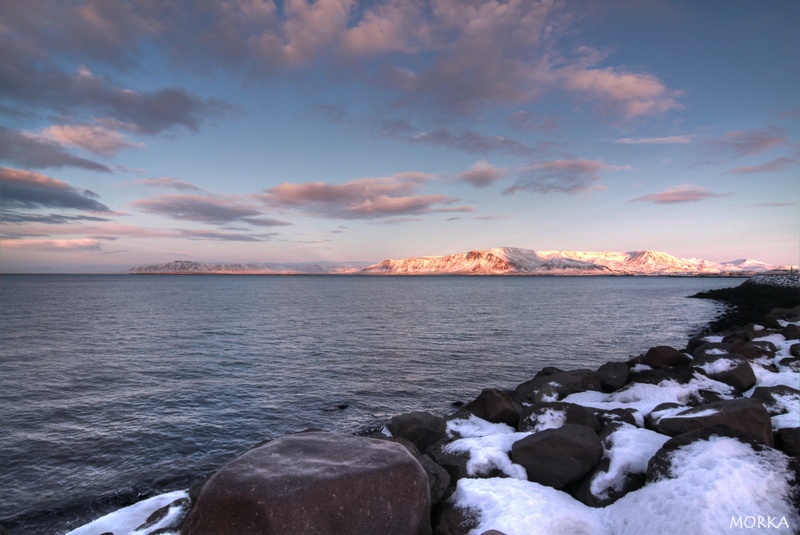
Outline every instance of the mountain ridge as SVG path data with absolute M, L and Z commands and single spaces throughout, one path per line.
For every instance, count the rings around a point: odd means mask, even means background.
M 602 251 L 537 250 L 509 247 L 498 247 L 437 256 L 426 256 L 384 260 L 375 264 L 357 263 L 209 263 L 181 260 L 167 263 L 134 267 L 127 272 L 133 274 L 255 274 L 272 275 L 319 274 L 386 275 L 625 275 L 678 276 L 723 275 L 748 276 L 782 268 L 746 258 L 720 263 L 697 258 L 683 259 L 660 251 L 648 250 L 622 252 Z

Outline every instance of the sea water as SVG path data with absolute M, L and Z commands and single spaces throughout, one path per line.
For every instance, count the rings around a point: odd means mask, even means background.
M 457 401 L 468 402 L 486 387 L 513 388 L 545 366 L 595 368 L 608 360 L 625 360 L 655 345 L 685 346 L 686 339 L 721 312 L 716 302 L 686 298 L 699 291 L 739 285 L 738 279 L 625 277 L 494 277 L 2 275 L 0 283 L 0 523 L 14 533 L 62 533 L 103 514 L 156 493 L 185 488 L 243 450 L 263 440 L 310 427 L 347 432 L 382 423 L 395 414 L 422 409 L 446 415 Z

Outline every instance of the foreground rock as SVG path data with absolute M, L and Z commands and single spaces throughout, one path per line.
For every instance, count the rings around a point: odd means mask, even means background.
M 182 532 L 186 535 L 348 534 L 371 534 L 424 535 L 431 533 L 428 477 L 422 467 L 406 448 L 393 442 L 326 432 L 306 432 L 283 437 L 251 450 L 221 468 L 204 486 Z

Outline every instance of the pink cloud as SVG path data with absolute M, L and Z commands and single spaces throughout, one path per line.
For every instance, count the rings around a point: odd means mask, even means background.
M 778 172 L 796 166 L 800 161 L 796 158 L 778 157 L 764 164 L 755 166 L 750 166 L 738 167 L 727 172 L 731 174 L 752 174 L 766 172 Z
M 187 181 L 182 180 L 169 177 L 156 177 L 158 178 L 141 179 L 135 180 L 133 183 L 137 185 L 146 186 L 150 186 L 160 188 L 169 188 L 178 190 L 195 191 L 202 191 L 202 189 L 195 185 Z
M 773 126 L 764 128 L 746 131 L 733 131 L 728 133 L 717 139 L 709 141 L 708 144 L 714 151 L 725 153 L 731 153 L 736 156 L 748 156 L 762 153 L 767 151 L 772 148 L 789 144 L 784 130 Z
M 94 251 L 101 250 L 104 243 L 115 238 L 105 237 L 97 237 L 95 238 L 55 239 L 18 239 L 4 240 L 3 247 L 10 249 L 38 250 L 45 251 Z
M 651 75 L 621 72 L 612 68 L 597 69 L 565 68 L 560 71 L 566 88 L 579 93 L 599 103 L 599 107 L 605 114 L 620 115 L 625 120 L 647 115 L 662 114 L 672 109 L 683 107 L 677 100 L 684 92 L 670 89 L 657 78 Z
M 36 208 L 57 208 L 83 210 L 95 212 L 110 212 L 109 208 L 96 200 L 97 194 L 90 190 L 80 190 L 63 181 L 32 171 L 0 167 L 0 205 L 13 207 Z
M 434 175 L 416 172 L 408 172 L 385 177 L 356 179 L 342 184 L 332 184 L 323 182 L 297 183 L 285 183 L 267 190 L 256 196 L 269 205 L 286 209 L 296 208 L 305 210 L 323 217 L 350 219 L 363 219 L 386 218 L 402 215 L 414 215 L 444 211 L 468 211 L 471 207 L 442 207 L 437 205 L 452 204 L 458 200 L 448 196 L 435 194 L 423 195 L 415 194 L 419 189 L 433 179 Z
M 658 193 L 643 196 L 632 199 L 626 202 L 649 202 L 657 204 L 668 204 L 694 202 L 710 198 L 726 196 L 714 193 L 705 188 L 700 187 L 687 184 L 682 184 L 677 186 L 669 188 Z
M 112 155 L 125 148 L 140 148 L 145 146 L 141 143 L 133 143 L 129 141 L 119 132 L 95 125 L 54 125 L 42 131 L 45 136 L 58 142 L 79 147 L 99 155 Z
M 471 184 L 476 187 L 482 188 L 491 185 L 504 177 L 506 173 L 506 169 L 496 168 L 484 160 L 480 160 L 473 165 L 470 169 L 459 174 L 459 179 Z

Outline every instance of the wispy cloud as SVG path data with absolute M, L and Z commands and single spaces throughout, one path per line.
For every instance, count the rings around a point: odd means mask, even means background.
M 511 194 L 521 191 L 540 193 L 563 193 L 572 194 L 605 189 L 603 185 L 599 184 L 601 171 L 610 170 L 614 171 L 631 169 L 627 166 L 620 166 L 610 165 L 600 160 L 575 159 L 571 160 L 562 160 L 535 162 L 518 170 L 520 177 L 516 184 L 506 189 L 504 194 Z
M 506 175 L 506 170 L 492 166 L 491 164 L 484 160 L 480 160 L 474 164 L 469 170 L 463 172 L 458 175 L 459 179 L 472 185 L 479 188 L 487 187 L 501 179 Z
M 109 208 L 96 200 L 97 194 L 89 190 L 80 190 L 63 181 L 52 178 L 42 174 L 31 171 L 8 168 L 0 168 L 0 205 L 9 207 L 40 208 L 61 208 L 83 210 L 94 212 L 110 212 Z
M 252 234 L 221 231 L 197 230 L 179 230 L 180 237 L 187 239 L 194 240 L 226 241 L 243 242 L 262 242 L 270 240 L 279 235 L 275 233 L 268 233 Z
M 762 165 L 738 167 L 727 172 L 731 174 L 751 174 L 767 172 L 776 172 L 785 170 L 793 167 L 800 163 L 800 159 L 794 158 L 778 157 Z
M 263 211 L 252 204 L 229 198 L 216 197 L 209 195 L 181 194 L 167 194 L 152 198 L 135 200 L 130 205 L 136 209 L 148 213 L 162 215 L 173 219 L 193 221 L 205 223 L 221 224 L 236 221 L 256 221 L 252 224 L 264 226 L 270 221 L 252 217 L 263 215 Z M 272 225 L 279 225 L 284 223 L 272 220 Z
M 695 202 L 706 199 L 726 196 L 723 194 L 717 194 L 705 188 L 688 184 L 682 184 L 664 190 L 658 193 L 650 194 L 630 199 L 627 203 L 640 202 L 648 202 L 656 204 L 675 204 L 680 203 Z
M 744 131 L 735 131 L 727 133 L 719 138 L 711 140 L 707 142 L 707 147 L 713 151 L 725 154 L 730 154 L 734 156 L 749 156 L 763 153 L 775 147 L 789 144 L 783 129 L 772 126 L 759 129 Z
M 80 238 L 58 239 L 15 239 L 5 240 L 3 244 L 3 248 L 12 249 L 38 250 L 45 251 L 61 251 L 65 252 L 76 251 L 98 251 L 102 249 L 102 245 L 115 238 L 102 237 L 100 238 Z
M 416 172 L 406 172 L 387 177 L 363 178 L 340 184 L 332 184 L 324 182 L 296 183 L 287 183 L 265 190 L 263 194 L 258 194 L 259 198 L 271 206 L 283 208 L 295 208 L 304 210 L 318 216 L 347 219 L 370 219 L 453 211 L 472 211 L 471 207 L 449 207 L 457 201 L 454 197 L 438 194 L 421 195 L 417 193 L 420 188 L 434 179 L 434 175 Z
M 187 191 L 201 191 L 203 189 L 187 181 L 169 177 L 158 177 L 156 178 L 138 179 L 133 181 L 134 184 L 142 186 L 161 188 L 166 188 Z
M 61 225 L 78 221 L 85 221 L 102 222 L 111 221 L 107 218 L 94 216 L 79 215 L 49 214 L 23 213 L 14 211 L 0 210 L 0 221 L 8 223 L 42 223 L 56 225 Z
M 642 144 L 650 145 L 655 144 L 691 144 L 695 136 L 693 135 L 677 135 L 675 136 L 640 138 L 622 138 L 614 139 L 613 142 L 617 144 L 625 144 L 627 145 Z
M 535 145 L 529 145 L 518 140 L 501 135 L 488 136 L 467 128 L 448 128 L 442 127 L 427 131 L 423 131 L 413 126 L 406 120 L 399 119 L 397 120 L 384 122 L 380 131 L 381 135 L 418 144 L 446 147 L 455 149 L 470 153 L 486 154 L 498 152 L 522 156 L 528 156 L 546 151 L 552 145 L 549 143 L 539 143 Z

